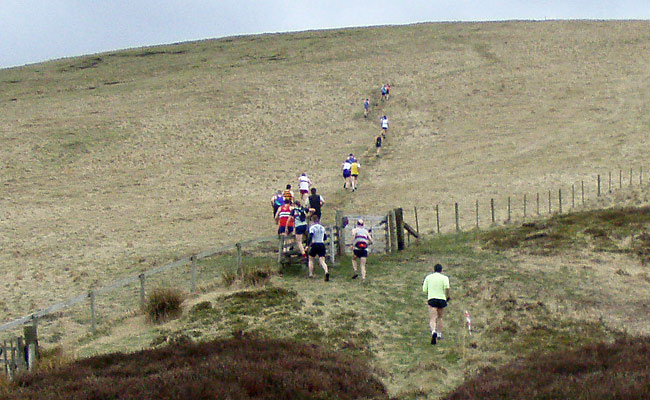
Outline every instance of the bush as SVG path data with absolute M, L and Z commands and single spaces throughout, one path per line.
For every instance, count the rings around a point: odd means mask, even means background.
M 227 288 L 233 285 L 237 278 L 237 274 L 233 272 L 227 272 L 229 271 L 222 273 L 221 277 L 223 285 Z
M 148 297 L 144 310 L 147 317 L 150 321 L 157 322 L 162 322 L 172 318 L 178 317 L 182 312 L 183 295 L 179 290 L 170 288 L 161 288 L 157 289 L 154 289 Z
M 266 285 L 274 273 L 270 266 L 267 266 L 263 268 L 258 268 L 251 270 L 245 272 L 242 278 L 243 283 L 248 286 L 255 286 L 257 287 Z

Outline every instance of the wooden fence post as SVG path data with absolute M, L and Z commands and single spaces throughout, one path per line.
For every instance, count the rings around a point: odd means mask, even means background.
M 403 208 L 396 208 L 394 211 L 395 219 L 396 235 L 398 250 L 401 251 L 405 249 L 404 231 Z
M 343 214 L 341 210 L 336 210 L 335 220 L 336 219 L 335 223 L 337 227 L 338 235 L 338 242 L 337 253 L 339 257 L 343 255 L 345 247 L 344 235 L 343 218 Z
M 619 169 L 619 189 L 622 189 L 622 169 Z
M 508 214 L 507 223 L 510 224 L 511 222 L 511 198 L 512 197 L 508 196 L 507 203 L 507 208 Z
M 145 296 L 145 274 L 143 273 L 138 276 L 140 281 L 140 298 L 141 306 L 144 311 L 145 308 L 145 301 L 146 303 Z
M 572 184 L 572 203 L 571 208 L 574 209 L 575 207 L 575 184 Z
M 492 198 L 490 199 L 491 215 L 491 219 L 492 225 L 495 225 L 495 212 L 494 199 Z
M 390 209 L 389 214 L 390 243 L 391 252 L 396 252 L 397 250 L 396 229 L 396 227 L 395 218 L 396 220 L 395 211 Z
M 584 180 L 582 180 L 581 183 L 581 193 L 582 205 L 584 208 L 585 204 L 584 185 Z
M 242 265 L 242 258 L 241 243 L 239 242 L 235 244 L 236 250 L 236 258 L 237 272 L 238 276 L 243 277 L 244 273 Z
M 284 237 L 283 235 L 279 235 L 278 238 L 279 243 L 278 252 L 278 261 L 277 259 L 278 264 L 281 264 L 282 260 L 283 253 L 284 247 Z
M 558 194 L 559 204 L 558 202 L 559 208 L 559 214 L 562 214 L 562 190 L 560 189 L 558 190 Z
M 95 334 L 96 332 L 96 320 L 95 299 L 95 292 L 91 291 L 88 296 L 89 296 L 90 302 L 91 325 L 91 333 Z
M 196 292 L 197 269 L 197 255 L 193 255 L 190 257 L 191 261 L 191 292 L 194 293 Z
M 437 203 L 436 208 L 436 221 L 437 233 L 440 234 L 440 223 L 439 210 L 439 206 Z
M 31 325 L 25 325 L 23 330 L 24 330 L 25 345 L 27 349 L 27 368 L 30 372 L 32 369 L 34 364 L 38 340 L 37 335 L 37 328 L 36 321 L 34 318 L 34 323 Z
M 601 193 L 601 178 L 599 173 L 597 176 L 597 196 L 600 197 Z
M 416 227 L 416 231 L 418 235 L 418 241 L 419 239 L 419 223 L 418 219 L 417 206 L 414 206 L 414 212 Z
M 551 198 L 551 190 L 549 190 L 548 193 L 548 209 L 550 215 L 552 213 Z
M 629 179 L 629 186 L 632 186 L 633 182 L 633 168 L 630 168 Z
M 390 253 L 391 248 L 390 245 L 390 215 L 388 214 L 386 215 L 385 234 L 385 238 L 386 248 L 385 250 L 386 254 Z
M 537 215 L 540 216 L 540 196 L 539 192 L 537 192 L 536 197 L 536 205 Z
M 455 210 L 455 220 L 456 232 L 458 232 L 460 231 L 459 220 L 459 216 L 458 203 L 456 202 L 454 206 Z
M 643 184 L 643 169 L 644 168 L 640 167 L 639 184 L 641 187 Z
M 479 202 L 477 198 L 476 203 L 476 226 L 477 232 L 480 229 L 479 224 Z
M 527 196 L 528 195 L 524 194 L 523 203 L 523 208 L 524 220 L 527 216 Z
M 336 257 L 335 256 L 336 252 L 335 245 L 334 240 L 335 242 L 334 230 L 335 230 L 334 226 L 330 226 L 328 229 L 329 236 L 330 242 L 330 260 L 332 265 L 334 265 L 336 261 Z
M 17 360 L 17 364 L 22 370 L 27 369 L 27 365 L 25 353 L 26 353 L 26 348 L 22 337 L 17 337 L 16 340 Z
M 7 376 L 11 379 L 11 374 L 10 367 L 8 359 L 8 355 L 7 342 L 5 339 L 3 342 L 3 352 L 5 368 L 5 372 Z
M 611 171 L 608 171 L 608 192 L 611 193 L 612 193 L 612 176 Z

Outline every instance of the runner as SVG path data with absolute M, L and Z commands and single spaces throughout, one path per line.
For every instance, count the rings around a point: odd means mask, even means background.
M 428 275 L 425 279 L 423 285 L 423 290 L 427 295 L 429 310 L 429 324 L 431 331 L 431 344 L 435 345 L 438 340 L 442 339 L 442 329 L 443 325 L 442 320 L 444 309 L 447 305 L 450 299 L 449 292 L 450 288 L 448 276 L 442 274 L 442 265 L 437 263 L 434 267 L 434 273 Z
M 381 119 L 380 117 L 380 122 L 382 130 L 382 137 L 384 140 L 388 131 L 389 125 L 389 123 L 388 118 L 387 118 L 385 114 Z
M 357 258 L 359 260 L 362 281 L 365 281 L 366 277 L 366 263 L 368 255 L 368 248 L 373 242 L 371 233 L 365 229 L 363 219 L 358 219 L 356 227 L 352 230 L 353 244 L 352 242 L 353 250 L 352 265 L 354 272 L 352 279 L 356 279 L 358 277 L 357 268 Z
M 300 201 L 296 201 L 295 206 L 292 211 L 292 216 L 294 220 L 295 230 L 295 238 L 297 246 L 304 260 L 308 259 L 305 249 L 303 245 L 303 236 L 306 232 L 308 227 L 307 215 L 311 210 L 308 208 L 301 205 Z
M 390 96 L 390 84 L 386 83 L 385 86 L 386 91 L 385 98 L 387 100 L 389 100 Z
M 284 199 L 282 195 L 282 191 L 281 190 L 277 190 L 276 194 L 271 198 L 271 204 L 273 208 L 273 216 L 275 219 L 277 212 L 278 208 L 284 204 Z
M 368 98 L 366 98 L 363 105 L 364 105 L 364 118 L 367 118 L 369 111 L 369 109 L 370 103 Z
M 311 196 L 309 196 L 308 201 L 310 210 L 313 210 L 311 215 L 316 215 L 320 221 L 322 217 L 321 208 L 324 203 L 323 197 L 317 194 L 317 190 L 314 186 L 311 189 Z
M 386 100 L 387 90 L 386 91 L 386 86 L 384 83 L 381 88 L 381 99 L 382 101 Z
M 288 201 L 278 208 L 276 215 L 276 221 L 278 225 L 278 235 L 288 236 L 289 234 L 293 233 L 294 225 L 294 221 L 292 215 L 292 209 L 293 209 L 291 201 Z
M 376 157 L 380 157 L 381 148 L 382 144 L 382 136 L 381 134 L 376 137 Z
M 311 182 L 307 175 L 305 173 L 301 173 L 303 174 L 299 177 L 299 190 L 301 195 L 301 199 L 303 203 L 306 203 L 307 201 L 308 196 L 309 192 L 309 188 L 311 184 Z
M 283 192 L 283 196 L 285 203 L 289 202 L 289 203 L 293 202 L 294 198 L 294 194 L 292 190 L 290 189 L 292 188 L 290 184 L 288 184 L 287 183 L 286 188 Z
M 351 186 L 351 170 L 350 172 L 351 165 L 350 158 L 347 158 L 342 165 L 342 170 L 344 181 L 344 189 L 349 189 L 347 188 Z
M 358 181 L 358 177 L 360 169 L 360 165 L 359 161 L 355 159 L 351 164 L 350 172 L 351 176 L 351 185 L 353 193 L 356 190 Z
M 312 215 L 312 224 L 309 229 L 309 237 L 307 242 L 309 246 L 309 257 L 308 264 L 309 278 L 313 278 L 313 267 L 314 259 L 317 259 L 325 273 L 325 281 L 329 281 L 330 276 L 328 271 L 328 267 L 325 261 L 326 252 L 325 241 L 327 235 L 324 227 L 320 224 L 319 219 L 316 215 Z

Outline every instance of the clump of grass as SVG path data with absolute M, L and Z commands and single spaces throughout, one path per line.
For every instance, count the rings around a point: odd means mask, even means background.
M 148 297 L 145 306 L 145 314 L 150 321 L 158 323 L 177 317 L 182 313 L 182 308 L 181 306 L 184 300 L 183 295 L 179 290 L 171 288 L 157 288 L 159 289 L 154 289 Z
M 257 268 L 250 270 L 245 271 L 242 277 L 242 281 L 245 285 L 250 286 L 258 287 L 266 285 L 274 273 L 270 266 L 266 266 L 261 268 Z
M 37 362 L 35 365 L 35 370 L 38 371 L 47 372 L 68 364 L 74 361 L 74 355 L 67 351 L 62 346 L 58 345 L 50 349 L 39 347 L 39 352 Z
M 538 353 L 512 363 L 497 369 L 488 369 L 463 384 L 445 398 L 450 400 L 461 399 L 465 400 L 480 399 L 512 399 L 553 398 L 602 400 L 616 398 L 636 399 L 647 398 L 650 373 L 648 366 L 648 355 L 650 351 L 650 337 L 618 339 L 614 344 L 601 343 L 588 345 L 578 349 L 569 351 L 565 350 L 544 354 Z
M 227 271 L 221 275 L 221 278 L 223 286 L 227 288 L 232 286 L 237 279 L 237 274 L 233 272 Z

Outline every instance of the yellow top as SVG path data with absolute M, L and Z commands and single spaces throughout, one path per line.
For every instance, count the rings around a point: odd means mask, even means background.
M 358 162 L 355 162 L 351 164 L 351 175 L 358 175 L 359 173 L 359 166 Z

